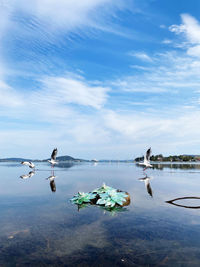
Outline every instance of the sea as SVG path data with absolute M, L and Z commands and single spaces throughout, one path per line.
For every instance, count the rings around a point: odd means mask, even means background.
M 168 266 L 172 267 L 187 266 L 200 266 L 200 165 L 196 163 L 162 163 L 154 164 L 154 168 L 148 169 L 144 172 L 142 168 L 134 163 L 108 163 L 71 163 L 61 162 L 53 169 L 45 162 L 36 164 L 35 172 L 30 173 L 31 169 L 18 163 L 2 162 L 0 168 L 0 266 L 91 266 Z M 90 192 L 104 184 L 129 193 L 131 201 L 128 206 L 111 209 L 95 205 L 86 205 L 78 206 L 69 200 L 78 192 Z

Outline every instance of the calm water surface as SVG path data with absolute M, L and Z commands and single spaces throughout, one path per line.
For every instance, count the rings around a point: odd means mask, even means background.
M 155 169 L 147 170 L 146 174 L 150 177 L 149 183 L 139 179 L 145 177 L 143 170 L 132 163 L 122 163 L 118 164 L 100 163 L 96 165 L 90 163 L 74 165 L 64 163 L 55 168 L 54 175 L 58 177 L 52 182 L 46 179 L 51 175 L 50 167 L 44 163 L 37 164 L 37 170 L 32 177 L 25 179 L 20 178 L 21 175 L 27 174 L 30 170 L 23 165 L 11 163 L 0 163 L 1 174 L 0 183 L 0 266 L 112 266 L 200 266 L 200 208 L 200 166 L 195 164 L 180 165 L 176 164 L 155 165 Z M 70 198 L 79 191 L 88 192 L 102 185 L 103 181 L 110 186 L 129 192 L 132 203 L 120 212 L 110 212 L 96 206 L 90 206 L 82 208 L 78 211 L 77 206 L 70 202 Z M 197 197 L 197 198 L 177 200 L 171 204 L 165 202 L 170 200 L 185 197 Z

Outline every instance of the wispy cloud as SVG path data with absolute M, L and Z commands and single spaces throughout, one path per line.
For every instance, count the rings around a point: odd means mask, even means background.
M 194 91 L 200 88 L 200 78 L 198 74 L 200 70 L 200 62 L 196 59 L 192 57 L 185 53 L 177 51 L 173 51 L 160 54 L 156 54 L 154 57 L 155 64 L 144 68 L 137 67 L 138 72 L 131 75 L 122 77 L 116 81 L 113 81 L 113 85 L 122 90 L 132 92 L 145 93 L 153 93 L 151 94 L 160 93 L 173 93 L 184 92 L 182 90 L 190 90 Z
M 104 87 L 91 85 L 88 81 L 86 81 L 80 76 L 76 76 L 76 78 L 70 77 L 70 74 L 65 77 L 47 77 L 41 80 L 42 86 L 42 90 L 39 94 L 41 93 L 44 100 L 45 98 L 51 99 L 52 103 L 69 104 L 71 103 L 86 106 L 88 106 L 99 109 L 104 105 L 108 97 L 107 93 L 110 89 L 108 87 Z
M 1 94 L 0 103 L 0 108 L 3 107 L 9 108 L 14 107 L 16 107 L 24 105 L 24 99 L 21 94 L 17 92 L 9 86 L 4 82 L 0 80 L 0 96 Z
M 143 61 L 152 62 L 153 60 L 151 57 L 144 52 L 136 52 L 133 51 L 129 52 L 129 55 L 137 58 Z
M 172 42 L 172 40 L 166 39 L 165 39 L 161 42 L 164 44 L 171 44 Z
M 25 28 L 23 24 L 23 28 L 22 30 L 27 35 L 27 30 L 31 31 L 33 35 L 37 33 L 43 34 L 44 39 L 46 31 L 46 36 L 50 39 L 52 33 L 56 35 L 59 31 L 67 33 L 67 32 L 80 33 L 80 29 L 81 30 L 87 27 L 89 31 L 93 28 L 100 29 L 105 29 L 109 30 L 109 25 L 106 29 L 106 20 L 108 24 L 112 19 L 116 11 L 121 10 L 128 8 L 128 3 L 126 4 L 121 0 L 117 1 L 109 0 L 88 0 L 84 1 L 74 0 L 75 1 L 67 0 L 62 0 L 58 1 L 54 0 L 32 0 L 28 1 L 22 0 L 13 0 L 3 4 L 2 5 L 6 11 L 6 15 L 10 17 L 10 22 L 15 22 L 15 28 L 19 30 L 22 25 L 23 21 L 19 16 L 23 16 L 30 17 Z M 13 14 L 15 17 L 13 20 Z

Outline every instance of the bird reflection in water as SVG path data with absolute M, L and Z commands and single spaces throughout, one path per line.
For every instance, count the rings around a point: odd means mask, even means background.
M 57 176 L 54 175 L 54 170 L 48 178 L 45 178 L 50 181 L 50 187 L 52 192 L 56 192 L 56 188 L 55 179 Z
M 148 193 L 151 197 L 153 197 L 153 193 L 150 183 L 150 179 L 151 179 L 153 178 L 149 177 L 146 175 L 145 177 L 137 179 L 144 182 L 145 184 L 146 189 Z
M 166 202 L 166 203 L 176 206 L 185 208 L 194 209 L 200 209 L 200 206 L 196 206 L 184 205 L 176 203 L 174 202 L 181 200 L 190 199 L 188 200 L 195 199 L 200 199 L 200 197 L 180 197 L 182 198 L 177 198 L 167 201 Z
M 31 171 L 27 174 L 21 175 L 20 178 L 22 179 L 26 179 L 30 178 L 35 175 L 35 172 L 33 171 Z

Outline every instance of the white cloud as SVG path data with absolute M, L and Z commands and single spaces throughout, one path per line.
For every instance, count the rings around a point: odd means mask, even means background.
M 171 44 L 172 42 L 172 40 L 166 39 L 165 39 L 161 42 L 164 44 Z
M 115 15 L 115 11 L 123 9 L 128 7 L 128 3 L 126 3 L 122 0 L 115 1 L 113 0 L 81 0 L 83 1 L 75 0 L 32 0 L 27 1 L 25 0 L 14 0 L 8 2 L 6 6 L 8 14 L 11 15 L 11 21 L 12 19 L 12 15 L 20 13 L 22 14 L 29 15 L 31 19 L 28 23 L 32 30 L 38 27 L 38 31 L 45 30 L 46 31 L 55 33 L 59 30 L 64 30 L 69 32 L 73 31 L 74 32 L 78 31 L 87 25 L 91 28 L 97 28 L 102 29 L 107 27 L 105 21 L 109 22 L 110 18 Z
M 106 126 L 119 133 L 130 140 L 135 141 L 133 140 L 138 140 L 141 142 L 144 138 L 152 136 L 155 138 L 159 135 L 161 135 L 163 131 L 165 131 L 168 126 L 169 126 L 170 122 L 170 120 L 165 120 L 159 119 L 159 116 L 155 116 L 155 115 L 150 117 L 148 113 L 144 114 L 137 112 L 137 114 L 133 114 L 135 113 L 121 115 L 116 112 L 112 111 L 109 111 L 105 116 L 105 120 Z
M 0 101 L 0 108 L 5 107 L 7 108 L 14 107 L 22 106 L 24 102 L 24 100 L 22 96 L 9 86 L 4 82 L 1 79 L 0 82 L 0 96 L 1 94 Z
M 92 107 L 98 109 L 99 109 L 106 103 L 108 95 L 109 87 L 96 86 L 92 85 L 79 76 L 73 77 L 67 76 L 65 77 L 47 77 L 41 80 L 42 86 L 42 91 L 38 93 L 43 95 L 43 100 L 47 99 L 53 104 L 74 104 Z
M 105 114 L 105 123 L 107 127 L 111 130 L 115 132 L 113 142 L 114 140 L 125 147 L 128 142 L 130 146 L 137 147 L 135 150 L 139 151 L 139 149 L 147 147 L 151 145 L 153 147 L 154 153 L 163 153 L 166 155 L 169 153 L 189 153 L 193 151 L 198 154 L 198 148 L 195 146 L 200 145 L 200 141 L 198 137 L 200 134 L 200 127 L 196 127 L 200 122 L 199 111 L 188 111 L 184 112 L 177 109 L 173 111 L 177 116 L 172 116 L 166 118 L 163 114 L 152 114 L 144 112 L 142 113 L 137 112 L 137 114 L 133 113 L 125 114 L 122 115 L 116 112 L 111 111 Z M 130 147 L 126 149 L 130 152 Z M 189 147 L 186 145 L 189 144 Z
M 200 45 L 198 45 L 188 48 L 187 53 L 188 55 L 196 57 L 200 57 Z
M 143 52 L 132 52 L 134 51 L 130 52 L 129 51 L 129 55 L 137 58 L 143 61 L 152 62 L 153 61 L 151 57 L 150 56 Z
M 180 25 L 171 25 L 169 29 L 177 34 L 183 33 L 186 37 L 188 41 L 189 42 L 194 44 L 199 43 L 200 43 L 200 25 L 198 21 L 193 17 L 187 14 L 182 14 L 181 17 L 183 23 Z
M 178 35 L 182 34 L 186 40 L 188 42 L 184 44 L 183 48 L 187 48 L 188 49 L 187 51 L 188 55 L 192 56 L 196 56 L 199 57 L 200 55 L 200 23 L 193 17 L 187 14 L 182 14 L 181 17 L 182 20 L 182 24 L 178 25 L 173 25 L 168 29 L 172 32 L 174 32 Z
M 200 86 L 200 78 L 199 74 L 200 70 L 200 62 L 195 58 L 191 57 L 185 53 L 181 53 L 173 51 L 160 54 L 154 55 L 154 59 L 155 65 L 144 68 L 139 68 L 136 66 L 139 72 L 134 72 L 132 75 L 121 77 L 115 81 L 112 81 L 111 85 L 121 90 L 128 91 L 128 92 L 149 93 L 153 94 L 160 93 L 177 93 L 181 90 L 199 90 Z

